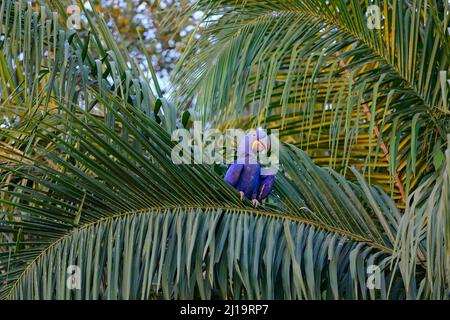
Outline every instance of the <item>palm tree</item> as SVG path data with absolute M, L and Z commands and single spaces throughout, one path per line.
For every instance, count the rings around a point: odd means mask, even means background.
M 68 30 L 64 1 L 42 1 L 42 7 L 35 8 L 23 1 L 2 1 L 0 13 L 1 29 L 0 88 L 2 111 L 7 120 L 1 132 L 0 156 L 2 179 L 1 190 L 0 297 L 10 299 L 100 299 L 199 298 L 370 299 L 445 298 L 448 291 L 448 205 L 450 154 L 410 193 L 405 212 L 381 187 L 368 184 L 357 168 L 351 168 L 353 181 L 333 169 L 318 166 L 294 143 L 282 145 L 277 182 L 269 203 L 255 209 L 247 201 L 241 202 L 234 189 L 227 185 L 213 167 L 205 165 L 177 165 L 172 162 L 171 151 L 174 145 L 169 133 L 186 122 L 178 123 L 172 103 L 162 97 L 152 69 L 143 70 L 112 37 L 105 23 L 95 10 L 83 9 L 89 32 Z M 197 103 L 204 107 L 205 119 L 216 105 L 207 105 L 201 82 L 199 78 Z M 67 288 L 69 266 L 75 266 L 80 288 Z M 378 272 L 374 287 L 367 284 L 368 269 Z M 240 9 L 227 4 L 223 13 L 221 19 Z M 178 96 L 189 101 L 195 96 L 181 90 Z M 186 55 L 181 63 L 194 63 L 197 58 Z M 180 80 L 189 77 L 189 68 L 180 71 Z M 419 130 L 414 137 L 419 141 L 426 138 Z M 223 110 L 238 109 L 225 104 Z M 211 31 L 228 32 L 213 26 Z M 328 79 L 334 82 L 337 75 L 332 74 Z M 211 93 L 211 102 L 219 98 Z M 209 68 L 199 62 L 198 68 Z

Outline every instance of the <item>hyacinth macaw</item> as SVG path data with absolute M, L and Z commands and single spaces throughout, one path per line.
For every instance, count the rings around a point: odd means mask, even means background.
M 268 169 L 261 167 L 257 160 L 258 153 L 265 153 L 269 152 L 271 146 L 269 138 L 264 130 L 252 130 L 240 141 L 238 149 L 238 159 L 229 167 L 224 179 L 229 184 L 239 191 L 241 202 L 245 197 L 251 200 L 254 207 L 257 207 L 269 194 L 272 188 L 276 176 Z

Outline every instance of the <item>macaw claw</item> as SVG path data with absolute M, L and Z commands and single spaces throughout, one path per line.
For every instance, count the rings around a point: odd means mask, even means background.
M 244 192 L 242 191 L 240 191 L 240 200 L 243 201 L 244 199 Z
M 257 199 L 253 199 L 252 202 L 253 205 L 256 209 L 260 204 L 260 203 Z

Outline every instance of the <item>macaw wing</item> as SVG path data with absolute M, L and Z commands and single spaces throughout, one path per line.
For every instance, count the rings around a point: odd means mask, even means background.
M 236 188 L 237 184 L 238 184 L 241 173 L 243 168 L 244 168 L 244 164 L 232 163 L 234 164 L 231 164 L 224 178 L 225 181 L 229 184 L 235 188 Z
M 257 196 L 258 201 L 261 201 L 266 198 L 269 194 L 273 186 L 275 179 L 275 175 L 261 175 L 260 178 L 260 183 L 258 193 L 258 198 Z

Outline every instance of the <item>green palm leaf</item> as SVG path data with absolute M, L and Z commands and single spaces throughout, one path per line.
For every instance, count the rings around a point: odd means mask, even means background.
M 389 199 L 380 190 L 370 187 L 361 179 L 359 184 L 349 183 L 336 173 L 319 168 L 301 151 L 294 147 L 285 146 L 276 194 L 279 203 L 256 210 L 239 201 L 235 191 L 207 167 L 200 165 L 174 165 L 170 158 L 172 143 L 165 130 L 138 110 L 111 97 L 108 104 L 98 95 L 98 99 L 115 116 L 116 126 L 127 133 L 116 132 L 88 113 L 80 110 L 81 118 L 63 107 L 65 113 L 50 116 L 39 124 L 38 135 L 57 149 L 53 152 L 46 148 L 39 150 L 58 166 L 58 171 L 43 162 L 30 160 L 32 164 L 20 163 L 2 169 L 12 172 L 14 178 L 2 186 L 5 193 L 20 200 L 3 202 L 15 209 L 2 224 L 2 232 L 13 236 L 11 241 L 4 243 L 0 261 L 2 296 L 6 298 L 37 299 L 60 298 L 95 299 L 99 298 L 146 299 L 160 294 L 165 298 L 326 298 L 403 298 L 401 278 L 397 268 L 389 269 L 399 214 L 393 204 L 379 205 L 370 199 Z M 379 265 L 382 272 L 381 290 L 367 290 L 365 273 L 368 265 Z M 70 291 L 65 287 L 68 265 L 78 265 L 81 269 L 82 290 Z M 15 184 L 15 179 L 33 181 L 33 188 Z M 286 199 L 287 191 L 296 193 Z M 67 159 L 60 158 L 59 153 L 68 155 Z M 54 126 L 64 122 L 66 126 Z M 389 289 L 392 280 L 395 287 Z M 318 189 L 325 193 L 315 194 Z

